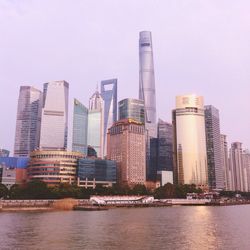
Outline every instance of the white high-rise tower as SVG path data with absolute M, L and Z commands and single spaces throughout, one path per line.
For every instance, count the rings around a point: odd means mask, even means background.
M 43 104 L 41 124 L 41 128 L 40 147 L 42 149 L 48 150 L 67 149 L 68 120 L 68 94 L 69 84 L 65 81 L 52 81 L 54 82 L 45 83 L 44 85 Z

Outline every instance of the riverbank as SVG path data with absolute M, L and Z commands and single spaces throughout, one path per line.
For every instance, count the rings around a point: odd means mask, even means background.
M 98 211 L 111 209 L 118 208 L 125 208 L 160 207 L 183 206 L 226 206 L 245 205 L 249 205 L 250 201 L 242 200 L 206 200 L 178 199 L 156 200 L 149 203 L 141 203 L 137 202 L 131 203 L 127 202 L 120 203 L 94 204 L 89 200 L 82 200 L 74 199 L 68 198 L 70 199 L 54 200 L 0 200 L 0 212 L 6 212 L 29 211 L 56 211 L 65 210 L 69 211 L 73 210 L 88 211 Z

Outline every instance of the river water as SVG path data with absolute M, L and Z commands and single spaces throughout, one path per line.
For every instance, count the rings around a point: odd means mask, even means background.
M 126 249 L 200 249 L 250 249 L 250 205 L 243 205 L 239 206 L 218 207 L 198 206 L 182 206 L 158 208 L 125 208 L 111 209 L 107 211 L 74 211 L 52 212 L 4 212 L 0 213 L 0 249 L 56 249 L 60 250 L 69 249 L 106 249 L 110 250 L 117 249 L 121 250 Z

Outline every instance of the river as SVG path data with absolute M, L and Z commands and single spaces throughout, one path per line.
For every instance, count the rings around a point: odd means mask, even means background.
M 239 206 L 216 207 L 202 206 L 183 206 L 156 208 L 123 208 L 111 209 L 107 211 L 73 211 L 51 212 L 4 212 L 0 213 L 0 249 L 56 249 L 60 250 L 69 249 L 88 249 L 92 250 L 99 249 L 117 250 L 129 249 L 133 250 L 142 249 L 222 249 L 250 249 L 250 205 L 243 205 Z

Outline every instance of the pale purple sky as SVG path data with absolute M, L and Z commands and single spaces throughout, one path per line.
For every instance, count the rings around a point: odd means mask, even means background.
M 32 85 L 42 90 L 42 83 L 52 80 L 67 80 L 70 84 L 70 102 L 75 96 L 87 106 L 89 98 L 95 89 L 97 84 L 103 79 L 118 78 L 118 99 L 129 97 L 138 97 L 138 33 L 142 30 L 152 30 L 155 67 L 157 107 L 158 117 L 171 122 L 171 111 L 175 106 L 175 96 L 188 93 L 196 93 L 204 96 L 206 104 L 212 104 L 220 110 L 221 124 L 221 132 L 228 135 L 228 141 L 242 141 L 244 148 L 250 148 L 250 17 L 250 0 L 150 0 L 36 0 L 0 0 L 0 105 L 1 109 L 0 130 L 0 147 L 13 150 L 18 93 L 20 85 Z

